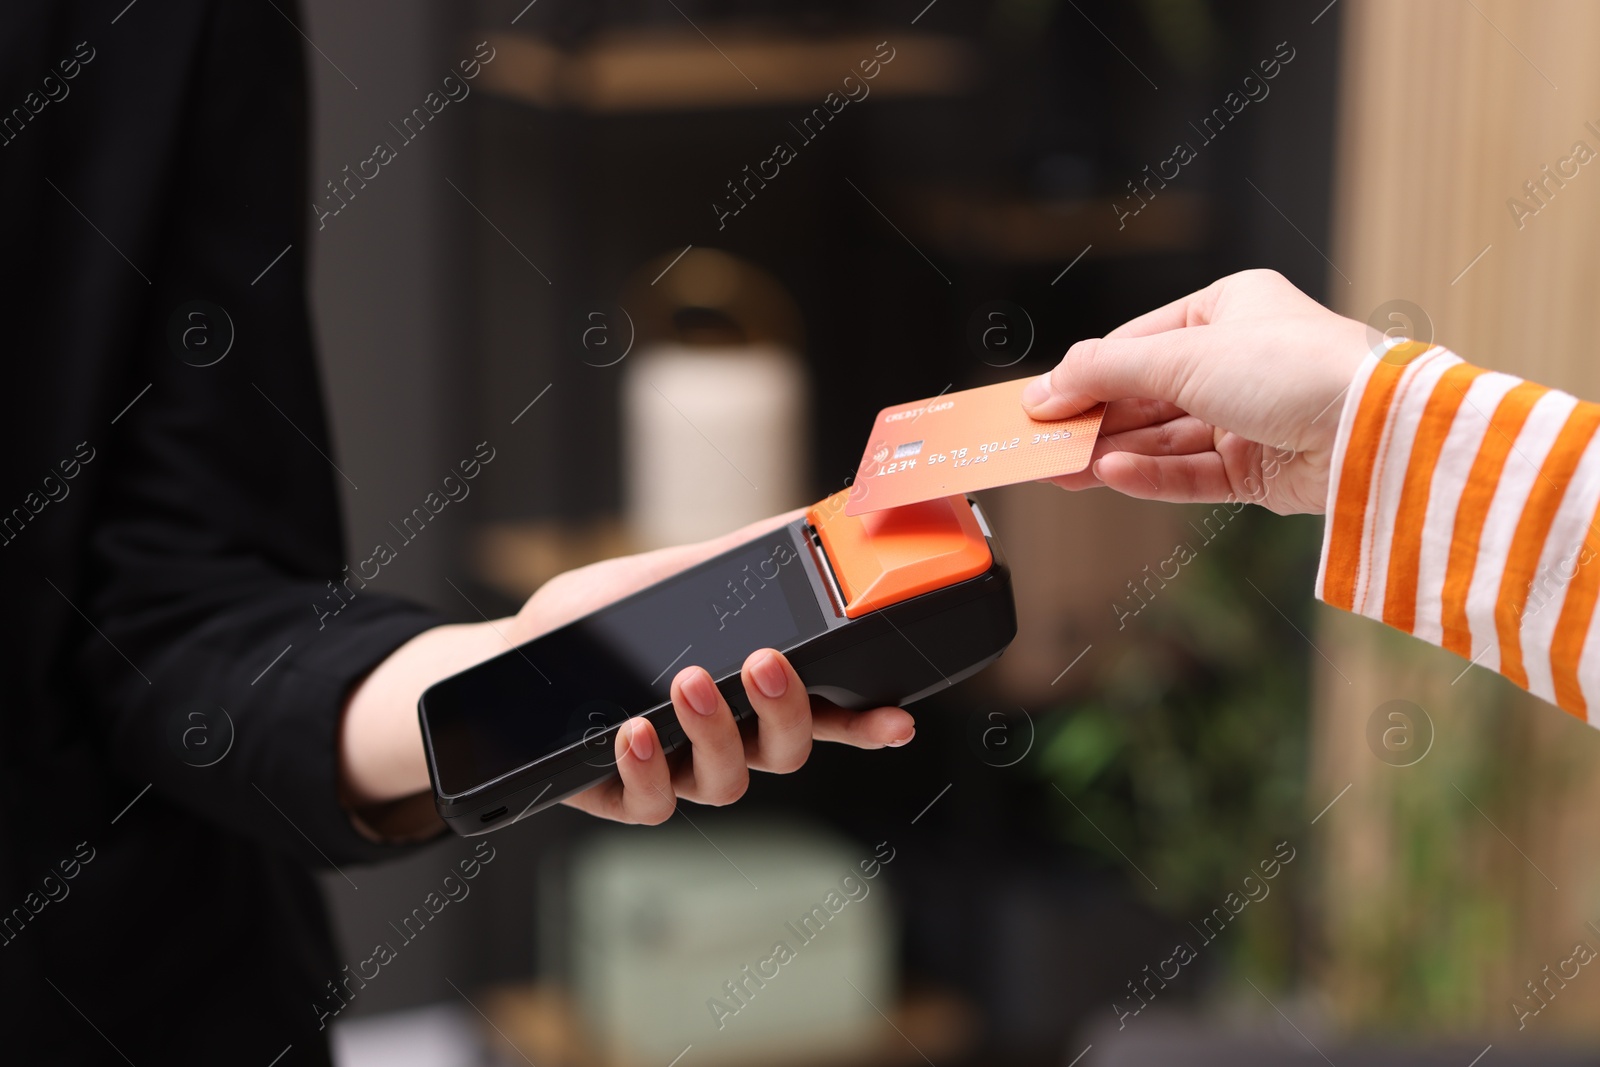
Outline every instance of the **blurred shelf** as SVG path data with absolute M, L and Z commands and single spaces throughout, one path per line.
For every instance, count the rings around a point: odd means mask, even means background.
M 496 988 L 482 999 L 484 1018 L 492 1031 L 485 1038 L 506 1062 L 529 1061 L 543 1067 L 659 1067 L 663 1064 L 603 1058 L 583 1034 L 573 1002 L 564 990 L 550 985 L 529 984 Z M 973 1007 L 961 997 L 941 992 L 909 993 L 887 1018 L 881 1040 L 847 1059 L 809 1060 L 793 1041 L 760 1055 L 759 1063 L 788 1067 L 898 1067 L 960 1059 L 974 1049 L 978 1035 L 978 1017 Z M 697 1049 L 696 1062 L 712 1062 Z M 717 1062 L 730 1062 L 723 1056 Z
M 476 534 L 472 548 L 473 576 L 487 586 L 517 601 L 528 597 L 550 578 L 567 570 L 636 551 L 620 518 L 607 518 L 581 523 L 546 520 L 533 520 L 487 524 Z
M 911 222 L 917 233 L 944 252 L 963 259 L 1007 263 L 1067 262 L 1092 245 L 1091 257 L 1198 251 L 1203 247 L 1209 204 L 1203 195 L 1177 191 L 1161 192 L 1136 216 L 1124 219 L 1121 230 L 1111 197 L 1055 201 L 995 197 L 960 189 L 923 189 L 907 195 L 913 210 Z
M 637 112 L 765 107 L 800 103 L 820 106 L 828 92 L 843 93 L 843 79 L 851 74 L 860 79 L 859 63 L 873 59 L 884 36 L 862 35 L 811 38 L 755 32 L 747 28 L 707 25 L 707 36 L 685 31 L 618 31 L 606 35 L 587 47 L 569 53 L 529 34 L 507 33 L 489 35 L 497 57 L 481 71 L 485 88 L 498 96 L 543 108 L 571 108 L 593 112 Z M 974 83 L 979 65 L 975 48 L 955 37 L 922 33 L 903 34 L 897 30 L 888 41 L 893 56 L 867 84 L 870 96 L 917 97 L 960 95 Z

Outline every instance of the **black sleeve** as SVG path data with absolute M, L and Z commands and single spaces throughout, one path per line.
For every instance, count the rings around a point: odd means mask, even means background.
M 311 216 L 306 197 L 306 97 L 301 42 L 293 25 L 271 4 L 212 3 L 190 62 L 184 114 L 169 142 L 145 145 L 171 160 L 156 218 L 160 228 L 143 326 L 129 350 L 128 395 L 149 386 L 119 418 L 102 452 L 109 476 L 94 519 L 86 613 L 100 632 L 86 634 L 78 660 L 113 758 L 123 773 L 236 833 L 282 848 L 315 865 L 380 858 L 394 850 L 359 833 L 340 803 L 337 787 L 337 739 L 343 705 L 352 686 L 397 646 L 440 620 L 424 610 L 380 594 L 375 583 L 346 579 L 335 480 L 361 474 L 337 469 L 320 396 L 305 291 L 305 263 Z M 223 310 L 201 319 L 188 319 L 181 309 L 198 299 Z M 174 337 L 174 318 L 205 331 Z

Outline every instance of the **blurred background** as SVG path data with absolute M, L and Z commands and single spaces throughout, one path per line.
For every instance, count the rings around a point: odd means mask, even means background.
M 301 13 L 314 89 L 314 302 L 340 460 L 364 488 L 345 502 L 352 551 L 384 538 L 449 469 L 487 440 L 497 456 L 470 497 L 379 580 L 467 620 L 510 611 L 552 574 L 608 555 L 709 535 L 843 488 L 875 412 L 887 404 L 1041 372 L 1070 344 L 1238 269 L 1270 266 L 1343 313 L 1590 397 L 1600 397 L 1595 350 L 1600 176 L 1527 187 L 1581 142 L 1600 150 L 1600 7 L 1582 0 L 1136 0 L 816 2 L 306 0 Z M 625 830 L 557 810 L 493 835 L 481 874 L 340 1017 L 335 1038 L 343 1064 L 858 1064 L 1589 1063 L 1600 1046 L 1600 981 L 1582 966 L 1600 950 L 1600 743 L 1589 728 L 1448 655 L 1311 602 L 1321 520 L 1209 508 L 1175 509 L 1033 485 L 989 492 L 983 500 L 1016 575 L 1021 634 L 998 667 L 917 706 L 917 741 L 892 753 L 819 749 L 802 774 L 759 778 L 735 809 L 685 809 L 661 830 Z M 450 838 L 396 866 L 325 884 L 345 959 L 368 956 L 472 849 Z M 423 102 L 464 59 L 479 64 L 468 95 L 435 112 Z M 348 180 L 379 141 L 395 152 L 375 180 Z

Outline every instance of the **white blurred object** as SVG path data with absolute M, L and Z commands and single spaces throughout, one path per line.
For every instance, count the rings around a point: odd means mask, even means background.
M 887 892 L 887 868 L 871 848 L 811 829 L 764 825 L 735 829 L 708 826 L 708 836 L 675 827 L 603 834 L 575 855 L 569 884 L 574 992 L 585 1026 L 607 1062 L 668 1064 L 692 1044 L 694 1064 L 817 1062 L 858 1053 L 883 1036 L 880 1009 L 893 1013 L 897 1000 L 893 908 Z
M 752 521 L 809 503 L 805 497 L 807 388 L 804 370 L 796 354 L 771 342 L 737 346 L 692 346 L 670 341 L 656 343 L 635 354 L 626 366 L 623 400 L 625 499 L 631 537 L 643 549 L 711 538 Z
M 406 1010 L 336 1022 L 331 1031 L 333 1061 L 340 1067 L 476 1067 L 483 1062 L 484 1052 L 478 1015 L 466 1004 L 442 1003 Z

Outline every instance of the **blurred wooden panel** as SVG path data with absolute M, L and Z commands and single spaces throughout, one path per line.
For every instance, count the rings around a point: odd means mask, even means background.
M 981 261 L 1012 263 L 1051 263 L 1067 261 L 1086 253 L 1091 258 L 1200 250 L 1207 235 L 1206 226 L 1212 207 L 1201 194 L 1179 191 L 1167 193 L 1140 212 L 1149 214 L 1145 225 L 1126 231 L 1102 199 L 1044 201 L 1018 197 L 998 197 L 961 189 L 929 189 L 917 191 L 911 198 L 914 231 L 948 254 Z
M 484 1041 L 502 1058 L 495 1062 L 515 1063 L 518 1059 L 548 1067 L 661 1067 L 641 1060 L 604 1057 L 581 1025 L 576 1004 L 564 989 L 549 985 L 518 985 L 493 988 L 486 997 Z M 976 1045 L 979 1035 L 978 1016 L 971 1005 L 951 992 L 924 990 L 909 993 L 886 1014 L 881 1040 L 860 1049 L 857 1055 L 819 1060 L 808 1056 L 800 1042 L 771 1049 L 763 1062 L 790 1067 L 910 1067 L 940 1057 L 942 1062 L 964 1058 Z M 709 1048 L 695 1055 L 699 1061 L 727 1065 L 728 1055 Z
M 1310 806 L 1314 811 L 1349 785 L 1349 791 L 1319 824 L 1324 868 L 1320 985 L 1350 1022 L 1416 1029 L 1518 1030 L 1511 1002 L 1583 940 L 1600 947 L 1591 928 L 1600 881 L 1600 738 L 1590 729 L 1481 670 L 1378 626 L 1328 611 L 1316 639 L 1339 673 L 1320 663 Z M 1600 152 L 1600 4 L 1579 0 L 1345 0 L 1341 118 L 1329 289 L 1336 309 L 1363 320 L 1387 300 L 1408 299 L 1423 308 L 1438 340 L 1471 360 L 1600 399 L 1600 249 L 1600 161 L 1579 168 L 1540 202 L 1530 200 L 1523 183 L 1541 179 L 1581 141 Z M 1394 767 L 1376 758 L 1365 734 L 1375 708 L 1397 698 L 1425 708 L 1436 732 L 1433 750 L 1416 766 Z M 1528 1026 L 1542 1036 L 1600 1032 L 1600 978 L 1568 983 Z M 1507 203 L 1514 197 L 1539 210 L 1519 221 Z
M 1594 240 L 1600 229 L 1600 160 L 1581 168 L 1520 230 L 1506 204 L 1513 196 L 1528 201 L 1523 185 L 1567 155 L 1578 139 L 1600 153 L 1600 6 L 1588 0 L 1415 0 L 1402 4 L 1351 0 L 1346 16 L 1345 66 L 1332 258 L 1349 280 L 1330 274 L 1330 290 L 1338 310 L 1361 319 L 1390 298 L 1409 298 L 1429 312 L 1440 340 L 1474 360 L 1590 396 L 1600 396 L 1600 371 L 1595 332 L 1600 319 L 1600 260 Z
M 605 518 L 582 523 L 542 520 L 510 521 L 486 524 L 477 531 L 472 544 L 472 574 L 477 580 L 514 600 L 525 600 L 557 574 L 599 561 L 641 550 L 629 537 L 622 519 Z
M 539 107 L 569 106 L 593 112 L 628 112 L 808 104 L 821 106 L 824 96 L 852 88 L 861 100 L 875 94 L 902 97 L 959 95 L 969 88 L 977 75 L 977 56 L 970 44 L 953 37 L 897 30 L 886 43 L 882 37 L 856 36 L 809 38 L 762 33 L 726 26 L 709 26 L 709 39 L 692 31 L 614 31 L 584 49 L 566 53 L 531 35 L 515 33 L 490 35 L 497 57 L 482 72 L 488 91 Z M 880 63 L 875 77 L 862 83 L 860 63 Z M 854 74 L 850 88 L 842 82 Z

